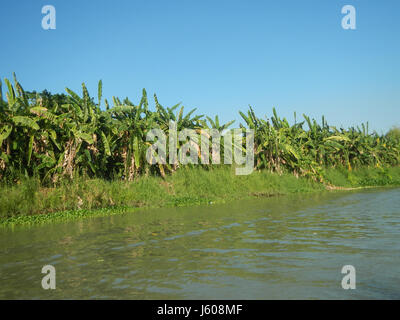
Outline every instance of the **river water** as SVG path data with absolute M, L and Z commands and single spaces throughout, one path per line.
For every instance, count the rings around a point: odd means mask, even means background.
M 295 299 L 400 299 L 400 189 L 375 189 L 361 192 L 338 192 L 313 195 L 289 196 L 244 201 L 227 204 L 139 211 L 122 215 L 92 218 L 66 223 L 57 223 L 40 226 L 0 229 L 0 299 Z M 53 265 L 56 270 L 56 290 L 44 290 L 41 285 L 43 265 Z M 343 265 L 353 265 L 356 271 L 356 289 L 343 290 L 341 283 L 344 276 L 341 272 Z

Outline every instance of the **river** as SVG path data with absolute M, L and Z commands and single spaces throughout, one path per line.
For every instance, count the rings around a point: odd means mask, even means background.
M 142 210 L 133 213 L 28 227 L 0 228 L 0 299 L 400 299 L 400 189 L 372 189 L 360 192 L 329 192 L 310 195 L 284 196 L 244 201 L 218 205 Z M 53 265 L 56 270 L 56 290 L 44 290 L 40 284 L 44 276 L 41 272 L 43 265 Z M 353 265 L 356 272 L 356 289 L 343 290 L 341 283 L 344 276 L 341 272 L 343 265 Z

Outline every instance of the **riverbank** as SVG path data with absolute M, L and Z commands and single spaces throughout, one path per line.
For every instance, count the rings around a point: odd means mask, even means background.
M 0 226 L 32 224 L 69 220 L 95 216 L 119 214 L 133 211 L 139 208 L 155 208 L 220 203 L 255 197 L 266 197 L 299 193 L 326 192 L 333 190 L 381 186 L 400 186 L 400 167 L 383 168 L 365 168 L 349 171 L 345 169 L 327 169 L 324 173 L 325 183 L 319 183 L 304 177 L 297 178 L 289 173 L 280 175 L 264 171 L 258 171 L 246 176 L 236 176 L 231 166 L 222 166 L 208 170 L 198 167 L 193 168 L 185 167 L 163 179 L 157 176 L 142 177 L 133 182 L 117 181 L 107 181 L 99 179 L 87 179 L 79 178 L 61 184 L 55 188 L 45 188 L 40 186 L 39 182 L 32 178 L 12 186 L 3 185 L 0 197 Z

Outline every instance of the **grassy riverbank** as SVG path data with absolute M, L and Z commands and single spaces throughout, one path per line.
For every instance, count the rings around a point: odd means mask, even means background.
M 400 186 L 400 167 L 382 169 L 378 168 L 365 168 L 349 171 L 345 169 L 325 169 L 325 184 L 316 182 L 308 178 L 302 177 L 296 178 L 293 174 L 287 173 L 281 175 L 264 171 L 258 171 L 246 176 L 236 176 L 229 165 L 207 170 L 200 167 L 186 167 L 163 179 L 157 176 L 142 177 L 133 182 L 121 181 L 108 181 L 100 179 L 89 179 L 77 178 L 70 182 L 61 183 L 55 188 L 44 188 L 34 179 L 29 179 L 12 186 L 3 185 L 0 197 L 0 225 L 30 224 L 73 219 L 92 216 L 118 214 L 143 207 L 150 208 L 219 203 L 254 197 L 265 197 L 298 193 L 323 192 L 327 190 L 327 185 L 342 188 L 354 188 L 372 186 Z
M 183 106 L 163 107 L 154 94 L 154 108 L 150 106 L 145 89 L 138 104 L 113 97 L 112 105 L 102 97 L 102 82 L 99 81 L 96 100 L 90 96 L 85 84 L 82 84 L 82 96 L 66 88 L 67 95 L 31 92 L 25 92 L 14 74 L 14 85 L 5 78 L 7 90 L 4 100 L 0 81 L 0 221 L 0 225 L 34 223 L 102 214 L 112 214 L 143 207 L 162 207 L 213 203 L 253 197 L 375 186 L 400 185 L 400 128 L 393 128 L 385 134 L 370 132 L 368 123 L 346 129 L 329 125 L 323 116 L 320 123 L 304 114 L 301 122 L 294 113 L 294 123 L 290 124 L 286 118 L 280 118 L 275 109 L 264 117 L 257 116 L 251 107 L 245 112 L 239 112 L 244 122 L 232 129 L 233 121 L 223 124 L 217 118 L 195 114 L 196 108 L 185 114 Z M 219 159 L 229 160 L 233 152 L 236 164 L 238 152 L 254 156 L 254 166 L 257 171 L 247 176 L 235 176 L 232 166 L 217 165 Z M 181 166 L 174 160 L 180 150 L 182 156 L 190 152 L 192 163 L 198 163 L 200 155 L 202 166 Z M 148 152 L 155 139 L 166 151 Z M 159 129 L 161 138 L 153 139 L 154 129 Z M 252 130 L 252 135 L 245 134 L 245 128 Z

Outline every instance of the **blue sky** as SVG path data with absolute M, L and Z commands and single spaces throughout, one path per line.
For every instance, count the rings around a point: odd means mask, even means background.
M 245 110 L 251 104 L 259 116 L 270 115 L 274 105 L 279 114 L 293 121 L 293 111 L 297 112 L 298 119 L 304 113 L 318 120 L 325 114 L 329 124 L 346 127 L 369 121 L 370 127 L 382 134 L 393 125 L 400 125 L 400 1 L 394 0 L 282 0 L 278 1 L 196 0 L 97 1 L 55 0 L 20 0 L 3 2 L 0 11 L 1 45 L 0 56 L 0 78 L 11 78 L 14 71 L 26 90 L 48 90 L 53 93 L 62 92 L 68 87 L 80 93 L 81 83 L 85 82 L 94 97 L 98 80 L 102 78 L 104 97 L 109 98 L 114 95 L 124 99 L 127 95 L 135 104 L 139 101 L 142 88 L 146 88 L 149 97 L 156 93 L 162 105 L 169 107 L 181 101 L 187 110 L 197 107 L 200 114 L 217 115 L 225 122 L 232 119 L 241 120 L 237 110 Z M 348 3 L 356 8 L 357 30 L 344 30 L 341 26 L 341 8 Z M 41 26 L 42 17 L 41 8 L 48 3 L 56 8 L 56 30 L 43 30 Z

